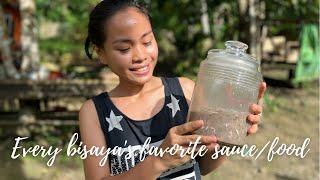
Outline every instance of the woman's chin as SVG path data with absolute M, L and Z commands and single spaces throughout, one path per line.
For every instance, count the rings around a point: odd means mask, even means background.
M 151 75 L 141 76 L 137 77 L 137 76 L 132 77 L 131 79 L 135 84 L 139 85 L 143 85 L 150 81 L 152 78 L 152 73 Z
M 147 73 L 149 74 L 139 75 L 135 74 L 130 72 L 125 79 L 127 79 L 127 81 L 130 81 L 128 82 L 136 85 L 143 85 L 151 80 L 153 76 L 152 72 Z

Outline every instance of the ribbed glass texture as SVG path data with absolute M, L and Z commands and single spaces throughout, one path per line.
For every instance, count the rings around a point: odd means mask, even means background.
M 257 102 L 258 91 L 259 85 L 262 81 L 262 77 L 260 71 L 260 63 L 251 56 L 245 53 L 248 45 L 235 41 L 228 41 L 226 44 L 226 50 L 213 50 L 209 51 L 207 58 L 201 63 L 193 95 L 188 117 L 189 121 L 200 119 L 205 120 L 205 127 L 197 131 L 198 134 L 209 135 L 216 135 L 221 145 L 238 145 L 240 146 L 244 144 L 248 125 L 246 122 L 246 117 L 249 113 L 249 105 Z

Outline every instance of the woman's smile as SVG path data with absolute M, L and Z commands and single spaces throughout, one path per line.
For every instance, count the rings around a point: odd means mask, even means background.
M 148 74 L 150 70 L 150 64 L 145 64 L 147 65 L 139 66 L 138 66 L 134 68 L 130 68 L 129 70 L 134 74 L 138 76 L 144 76 L 148 75 Z

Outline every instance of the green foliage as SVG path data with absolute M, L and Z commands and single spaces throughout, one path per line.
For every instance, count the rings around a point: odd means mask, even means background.
M 42 19 L 60 23 L 61 27 L 59 30 L 59 35 L 57 38 L 40 41 L 40 49 L 48 53 L 53 52 L 59 52 L 60 55 L 69 51 L 82 51 L 82 47 L 78 44 L 83 44 L 83 40 L 86 35 L 86 28 L 88 20 L 88 15 L 91 8 L 97 1 L 91 0 L 86 0 L 85 2 L 82 0 L 70 0 L 66 1 L 60 0 L 51 1 L 43 0 L 36 0 L 37 12 L 37 18 L 38 20 Z
M 158 68 L 162 74 L 170 74 L 194 77 L 198 70 L 199 64 L 206 56 L 207 51 L 212 48 L 224 48 L 224 42 L 231 39 L 237 39 L 237 34 L 236 29 L 237 24 L 236 15 L 237 11 L 231 11 L 237 8 L 237 1 L 231 1 L 227 2 L 223 1 L 207 1 L 208 13 L 211 33 L 207 35 L 203 33 L 201 18 L 202 13 L 200 1 L 193 1 L 181 0 L 179 1 L 152 1 L 151 5 L 151 12 L 153 20 L 153 26 L 157 29 L 156 33 L 160 46 L 160 53 Z M 174 47 L 174 52 L 170 51 L 166 53 L 163 41 L 165 41 Z M 221 16 L 222 21 L 217 26 L 214 24 L 216 16 Z M 174 38 L 171 38 L 168 32 L 172 32 Z M 165 67 L 173 67 L 170 69 Z M 217 8 L 220 11 L 217 13 Z M 163 33 L 164 30 L 167 33 Z
M 266 12 L 267 19 L 281 19 L 302 20 L 312 20 L 312 18 L 314 18 L 313 20 L 318 20 L 319 12 L 319 4 L 317 0 L 269 0 L 264 2 L 266 2 Z
M 199 64 L 205 57 L 208 50 L 212 48 L 224 48 L 224 42 L 227 40 L 235 40 L 240 39 L 248 41 L 248 33 L 242 31 L 248 30 L 248 24 L 240 24 L 249 20 L 248 13 L 242 16 L 239 11 L 239 1 L 233 0 L 206 0 L 207 6 L 211 33 L 206 36 L 203 32 L 201 20 L 201 1 L 184 0 L 168 1 L 159 0 L 157 1 L 145 0 L 149 5 L 152 18 L 152 23 L 159 46 L 159 62 L 156 71 L 158 74 L 181 75 L 192 77 L 197 73 Z M 66 1 L 58 0 L 54 1 L 40 0 L 36 0 L 37 6 L 37 18 L 43 18 L 52 21 L 60 22 L 62 25 L 61 31 L 58 38 L 41 41 L 40 46 L 43 51 L 49 53 L 58 51 L 60 55 L 69 51 L 75 52 L 79 51 L 83 51 L 82 45 L 86 36 L 88 17 L 90 10 L 99 0 L 70 0 Z M 271 0 L 269 1 L 264 1 L 266 5 L 266 19 L 284 19 L 305 21 L 310 20 L 310 17 L 319 17 L 317 0 Z M 271 34 L 287 33 L 291 38 L 297 38 L 297 24 L 281 25 L 270 28 Z M 245 39 L 241 36 L 245 34 Z
M 67 40 L 63 40 L 55 38 L 53 39 L 40 40 L 39 44 L 40 43 L 41 44 L 40 49 L 42 51 L 46 51 L 54 54 L 58 54 L 60 55 L 66 53 L 74 52 L 77 51 L 82 50 L 82 44 L 71 42 Z
M 264 103 L 269 111 L 272 112 L 276 112 L 278 109 L 281 103 L 280 102 L 278 98 L 274 98 L 273 96 L 268 93 L 266 93 L 264 97 Z

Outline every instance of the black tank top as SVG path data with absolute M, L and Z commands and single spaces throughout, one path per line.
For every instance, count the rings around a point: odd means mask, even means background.
M 111 175 L 116 175 L 127 171 L 138 163 L 140 162 L 140 150 L 148 137 L 151 138 L 150 146 L 160 146 L 163 140 L 166 136 L 170 128 L 174 126 L 180 125 L 186 122 L 187 113 L 189 108 L 180 84 L 178 78 L 168 78 L 160 77 L 164 86 L 165 96 L 165 103 L 161 110 L 151 118 L 143 121 L 136 121 L 129 118 L 124 114 L 115 106 L 106 92 L 100 94 L 92 98 L 96 108 L 102 130 L 106 140 L 108 148 L 112 149 L 117 146 L 122 148 L 125 153 L 120 156 L 109 155 L 108 157 L 110 170 Z M 201 180 L 199 165 L 196 160 L 191 160 L 191 161 L 181 166 L 169 170 L 163 173 L 158 179 L 163 180 Z M 126 153 L 129 149 L 129 144 L 131 149 L 130 150 L 137 153 L 130 159 L 125 158 Z M 143 112 L 143 107 L 140 108 Z

